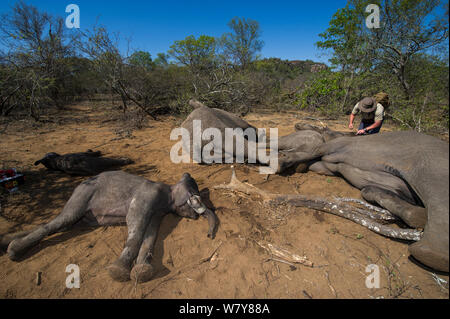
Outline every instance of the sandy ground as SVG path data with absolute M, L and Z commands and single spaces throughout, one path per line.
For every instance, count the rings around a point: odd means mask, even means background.
M 228 182 L 231 174 L 230 165 L 173 164 L 168 155 L 174 142 L 169 139 L 170 131 L 182 122 L 181 118 L 163 116 L 159 122 L 149 121 L 145 129 L 134 131 L 130 137 L 117 139 L 117 121 L 107 121 L 111 116 L 104 107 L 94 106 L 86 102 L 50 118 L 50 122 L 37 124 L 30 121 L 21 121 L 10 124 L 0 136 L 1 167 L 18 167 L 26 176 L 27 180 L 17 193 L 1 195 L 0 234 L 28 229 L 47 221 L 58 214 L 74 189 L 86 177 L 71 177 L 61 173 L 47 171 L 42 166 L 36 167 L 31 164 L 49 151 L 63 153 L 84 151 L 88 149 L 100 150 L 107 156 L 127 156 L 134 160 L 135 164 L 124 167 L 125 171 L 169 184 L 178 181 L 183 172 L 189 172 L 197 181 L 204 197 L 209 199 L 208 203 L 215 208 L 221 223 L 215 240 L 206 237 L 208 227 L 206 219 L 189 220 L 170 215 L 163 220 L 157 241 L 153 264 L 156 270 L 155 278 L 149 282 L 137 285 L 133 282 L 119 283 L 111 280 L 104 268 L 120 255 L 126 238 L 126 227 L 105 227 L 83 230 L 75 230 L 51 236 L 29 251 L 20 262 L 12 262 L 5 253 L 0 255 L 0 298 L 448 298 L 448 287 L 441 287 L 430 270 L 424 268 L 409 260 L 408 243 L 382 237 L 348 220 L 305 208 L 266 207 L 259 199 L 214 189 L 215 185 Z M 271 176 L 267 182 L 255 168 L 237 165 L 237 177 L 266 190 L 279 193 L 299 193 L 331 198 L 335 196 L 360 198 L 360 192 L 341 178 L 323 176 L 310 172 L 284 176 Z M 280 136 L 293 132 L 295 123 L 307 115 L 299 112 L 275 113 L 260 112 L 247 115 L 245 119 L 256 127 L 278 127 Z M 257 243 L 270 243 L 307 258 L 314 266 L 297 265 L 293 267 L 275 260 Z M 69 263 L 78 265 L 81 273 L 81 285 L 79 289 L 66 289 L 66 267 Z M 378 265 L 380 273 L 380 288 L 366 288 L 366 267 L 371 264 Z M 345 121 L 326 121 L 331 128 L 345 129 Z M 42 273 L 40 286 L 35 281 L 37 272 Z M 440 278 L 448 281 L 448 275 L 439 274 Z M 386 124 L 384 130 L 395 129 Z

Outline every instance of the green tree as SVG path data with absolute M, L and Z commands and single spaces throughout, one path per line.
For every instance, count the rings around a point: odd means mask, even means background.
M 371 95 L 381 90 L 390 94 L 392 107 L 388 109 L 388 114 L 405 127 L 420 130 L 429 129 L 433 118 L 436 123 L 443 123 L 436 114 L 442 114 L 442 110 L 448 109 L 448 95 L 444 94 L 445 75 L 448 71 L 448 59 L 448 49 L 441 50 L 443 45 L 448 45 L 448 1 L 444 6 L 444 10 L 440 10 L 440 1 L 436 0 L 369 0 L 349 0 L 344 8 L 338 10 L 332 18 L 326 31 L 320 34 L 321 40 L 316 44 L 319 48 L 331 51 L 331 63 L 343 74 L 342 85 L 345 89 L 345 94 L 341 100 L 341 110 L 343 111 L 354 102 L 364 96 Z M 371 29 L 366 27 L 366 8 L 369 3 L 377 4 L 380 9 L 380 27 Z M 448 115 L 444 115 L 443 118 L 448 121 Z
M 410 89 L 414 94 L 407 100 L 397 99 L 396 107 L 392 111 L 392 116 L 398 119 L 403 126 L 409 129 L 414 129 L 418 131 L 438 131 L 444 128 L 448 129 L 449 121 L 448 105 L 449 97 L 449 70 L 448 61 L 432 55 L 420 53 L 413 56 L 405 71 L 406 76 L 410 79 Z
M 134 51 L 128 59 L 128 61 L 130 65 L 146 69 L 146 70 L 150 70 L 153 68 L 154 64 L 152 60 L 151 55 L 149 52 L 143 51 Z
M 345 93 L 341 86 L 343 75 L 341 72 L 333 72 L 329 70 L 325 70 L 316 74 L 310 79 L 306 81 L 305 86 L 301 93 L 298 95 L 299 101 L 299 106 L 303 109 L 307 109 L 311 111 L 318 111 L 325 114 L 332 115 L 336 115 L 340 112 L 339 105 L 339 100 L 343 97 Z
M 168 59 L 169 61 L 169 56 L 167 54 L 163 53 L 157 53 L 157 58 L 155 58 L 154 63 L 157 66 L 163 67 L 167 67 L 169 64 Z
M 197 74 L 211 69 L 214 65 L 216 57 L 216 39 L 210 36 L 202 35 L 196 39 L 193 35 L 191 35 L 182 40 L 175 41 L 168 52 L 168 54 L 181 64 L 188 67 L 192 73 Z
M 224 34 L 221 38 L 221 47 L 222 45 L 224 55 L 243 69 L 246 69 L 250 63 L 256 59 L 258 54 L 262 49 L 264 42 L 260 40 L 261 34 L 259 23 L 256 21 L 249 19 L 234 17 L 228 24 L 232 32 Z
M 372 29 L 369 35 L 369 42 L 378 62 L 388 64 L 400 83 L 404 92 L 405 98 L 409 99 L 411 95 L 410 81 L 407 77 L 406 70 L 413 56 L 421 52 L 425 52 L 429 49 L 440 44 L 448 39 L 448 17 L 432 18 L 440 4 L 440 0 L 411 0 L 407 1 L 399 0 L 385 0 L 380 3 L 381 11 L 381 24 L 380 28 Z
M 448 17 L 442 16 L 438 18 L 432 18 L 440 4 L 440 0 L 411 0 L 407 1 L 401 0 L 349 0 L 345 8 L 338 10 L 331 20 L 329 28 L 319 36 L 324 39 L 316 44 L 319 48 L 332 50 L 332 57 L 331 62 L 335 65 L 341 67 L 344 72 L 364 71 L 371 70 L 376 66 L 383 64 L 388 66 L 402 88 L 404 96 L 408 99 L 411 94 L 409 80 L 405 72 L 409 63 L 414 55 L 428 50 L 441 44 L 448 39 Z M 369 29 L 365 25 L 366 14 L 365 9 L 369 3 L 377 4 L 380 9 L 380 28 Z
M 364 9 L 360 3 L 353 6 L 348 2 L 345 7 L 337 10 L 330 21 L 328 29 L 319 35 L 323 40 L 316 43 L 317 47 L 324 50 L 331 50 L 332 54 L 330 61 L 334 67 L 338 68 L 343 75 L 343 85 L 345 88 L 345 94 L 341 104 L 341 111 L 344 111 L 348 102 L 352 87 L 355 83 L 355 76 L 368 70 L 371 66 L 372 57 L 368 51 L 367 41 L 364 37 L 364 24 L 363 17 L 359 12 Z

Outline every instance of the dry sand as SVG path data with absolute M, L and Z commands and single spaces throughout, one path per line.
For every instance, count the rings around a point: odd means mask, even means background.
M 134 160 L 135 164 L 124 167 L 125 171 L 169 184 L 178 181 L 183 172 L 188 172 L 196 179 L 203 194 L 215 208 L 221 223 L 215 240 L 206 237 L 208 227 L 206 219 L 190 220 L 169 215 L 163 221 L 157 241 L 153 264 L 156 270 L 155 279 L 143 284 L 113 282 L 104 269 L 118 257 L 126 240 L 126 227 L 102 227 L 95 229 L 69 231 L 51 236 L 29 251 L 21 262 L 13 262 L 4 254 L 0 255 L 0 298 L 449 298 L 448 289 L 439 286 L 430 272 L 409 260 L 408 243 L 392 240 L 376 234 L 348 220 L 305 208 L 267 207 L 258 199 L 212 188 L 217 184 L 228 182 L 231 174 L 230 165 L 172 164 L 168 153 L 175 142 L 168 139 L 171 129 L 178 126 L 183 119 L 174 117 L 162 117 L 160 121 L 149 121 L 147 127 L 132 133 L 132 138 L 116 139 L 117 122 L 104 120 L 110 118 L 107 109 L 86 102 L 75 106 L 69 111 L 60 111 L 54 122 L 35 124 L 31 121 L 21 121 L 10 124 L 6 131 L 0 135 L 1 163 L 3 167 L 15 167 L 25 173 L 27 180 L 18 193 L 1 195 L 0 233 L 29 229 L 49 220 L 58 214 L 74 189 L 86 177 L 72 177 L 31 165 L 47 152 L 70 153 L 90 149 L 102 151 L 105 156 L 127 156 Z M 237 165 L 236 169 L 238 178 L 266 190 L 279 193 L 299 193 L 331 198 L 335 196 L 360 198 L 360 192 L 341 178 L 323 176 L 310 172 L 284 176 L 271 176 L 268 181 L 255 168 Z M 279 137 L 293 132 L 295 123 L 307 114 L 299 112 L 261 112 L 248 114 L 244 119 L 257 127 L 279 127 Z M 295 267 L 276 261 L 256 243 L 268 242 L 307 258 L 314 263 L 314 267 L 299 265 Z M 77 289 L 66 289 L 66 267 L 70 264 L 78 264 L 81 272 L 81 287 Z M 379 265 L 381 285 L 379 289 L 366 288 L 366 267 L 370 264 Z M 345 130 L 345 121 L 326 121 L 331 128 Z M 40 285 L 36 284 L 36 272 L 42 272 Z M 385 125 L 384 130 L 393 130 L 393 126 Z M 213 259 L 205 261 L 215 251 Z M 448 276 L 439 276 L 448 282 Z

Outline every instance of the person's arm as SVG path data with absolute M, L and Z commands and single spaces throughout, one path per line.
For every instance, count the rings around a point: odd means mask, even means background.
M 349 122 L 349 129 L 353 129 L 353 124 L 355 117 L 359 112 L 358 103 L 354 106 L 354 107 L 350 115 Z
M 361 130 L 358 130 L 357 135 L 364 134 L 368 131 L 376 128 L 380 126 L 381 126 L 382 122 L 383 121 L 375 121 L 373 124 Z
M 362 130 L 358 130 L 357 135 L 361 134 L 365 134 L 368 131 L 376 128 L 381 126 L 382 124 L 384 112 L 384 110 L 383 106 L 379 103 L 378 102 L 377 107 L 375 114 L 374 123 L 371 125 L 367 127 Z
M 350 114 L 349 125 L 349 129 L 353 129 L 353 124 L 355 117 L 356 116 L 352 113 Z

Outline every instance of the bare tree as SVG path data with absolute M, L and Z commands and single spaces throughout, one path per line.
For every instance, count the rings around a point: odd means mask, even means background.
M 2 115 L 7 114 L 16 107 L 21 106 L 28 109 L 30 115 L 37 120 L 39 117 L 42 106 L 52 103 L 60 108 L 60 85 L 68 72 L 65 59 L 73 54 L 68 35 L 65 31 L 63 19 L 53 17 L 46 13 L 40 11 L 36 8 L 21 1 L 15 4 L 11 13 L 2 15 L 2 23 L 0 27 L 0 40 L 3 45 L 8 48 L 8 52 L 2 53 L 1 60 L 3 71 L 7 73 L 8 81 L 1 81 L 0 87 Z

